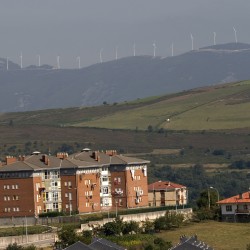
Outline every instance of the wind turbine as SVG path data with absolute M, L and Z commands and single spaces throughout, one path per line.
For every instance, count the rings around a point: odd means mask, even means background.
M 190 33 L 191 41 L 191 47 L 193 51 L 194 49 L 194 38 L 192 34 L 193 33 Z
M 6 69 L 9 70 L 9 58 L 7 56 L 6 61 Z
M 133 47 L 133 56 L 136 56 L 136 44 L 134 42 Z
M 38 67 L 42 66 L 41 65 L 40 55 L 37 55 L 38 59 Z
M 23 66 L 23 56 L 21 51 L 20 56 L 20 67 L 22 70 Z
M 213 32 L 214 44 L 215 46 L 216 44 L 216 32 Z
M 81 60 L 79 55 L 76 59 L 78 63 L 78 67 L 80 70 L 81 66 Z
M 100 56 L 99 54 L 100 58 L 100 63 L 102 63 L 103 62 L 102 55 L 103 48 L 101 48 L 100 51 Z
M 118 58 L 118 46 L 116 46 L 115 53 L 115 57 L 117 61 Z
M 156 44 L 154 40 L 153 45 L 153 57 L 157 56 L 156 55 Z
M 238 43 L 237 33 L 237 29 L 236 31 L 235 27 L 233 27 L 234 32 L 235 36 L 235 43 Z
M 57 56 L 57 69 L 60 69 L 60 56 Z
M 172 43 L 171 47 L 172 53 L 172 58 L 174 55 L 174 43 Z

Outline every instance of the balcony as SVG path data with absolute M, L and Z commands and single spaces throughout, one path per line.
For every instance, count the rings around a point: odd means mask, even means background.
M 236 209 L 235 212 L 235 214 L 250 214 L 250 209 Z

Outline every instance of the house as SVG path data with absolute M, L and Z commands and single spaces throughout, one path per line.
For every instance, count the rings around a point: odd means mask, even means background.
M 118 245 L 117 244 L 105 239 L 101 238 L 94 238 L 92 242 L 89 246 L 93 249 L 98 250 L 125 250 L 127 249 Z
M 182 185 L 178 184 L 168 181 L 158 181 L 148 185 L 148 198 L 149 206 L 184 206 L 187 204 L 188 196 L 188 192 L 186 187 Z
M 112 242 L 105 239 L 99 238 L 94 238 L 91 244 L 87 245 L 79 241 L 73 244 L 72 245 L 65 248 L 62 250 L 126 250 L 126 248 L 120 246 Z
M 79 241 L 63 249 L 66 250 L 94 250 L 94 249 L 87 245 Z
M 212 250 L 214 249 L 205 243 L 199 240 L 198 241 L 197 235 L 196 235 L 189 237 L 185 235 L 184 235 L 180 237 L 180 242 L 175 246 L 170 249 L 171 250 L 197 250 L 195 249 L 204 250 Z
M 0 206 L 0 217 L 37 216 L 42 213 L 57 211 L 64 211 L 70 214 L 76 210 L 80 213 L 113 210 L 121 208 L 127 208 L 144 207 L 148 205 L 147 174 L 147 165 L 149 162 L 144 160 L 120 155 L 114 150 L 110 150 L 103 152 L 85 149 L 80 152 L 70 155 L 66 153 L 59 153 L 55 156 L 48 155 L 35 152 L 28 156 L 21 156 L 17 158 L 10 156 L 6 157 L 6 164 L 0 167 L 0 195 L 1 199 Z
M 220 200 L 220 201 L 216 203 L 219 204 L 221 208 L 221 212 L 222 218 L 223 221 L 242 222 L 250 222 L 250 191 L 246 192 L 242 193 L 226 199 Z

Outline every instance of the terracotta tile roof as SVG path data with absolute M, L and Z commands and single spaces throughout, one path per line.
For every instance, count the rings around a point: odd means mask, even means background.
M 249 191 L 241 194 L 239 194 L 234 196 L 226 199 L 221 200 L 218 202 L 216 203 L 221 204 L 228 204 L 243 203 L 250 203 L 250 193 Z
M 159 181 L 148 185 L 148 189 L 149 191 L 158 190 L 174 189 L 179 188 L 185 188 L 185 186 L 178 184 L 168 181 Z

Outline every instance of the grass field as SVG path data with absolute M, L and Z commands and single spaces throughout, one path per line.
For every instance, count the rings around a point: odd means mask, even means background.
M 250 127 L 250 114 L 245 111 L 250 109 L 250 99 L 248 94 L 250 93 L 250 81 L 240 83 L 225 85 L 218 87 L 204 88 L 204 89 L 191 92 L 183 92 L 182 95 L 165 98 L 153 103 L 149 103 L 145 102 L 145 105 L 131 109 L 117 112 L 103 116 L 97 117 L 91 120 L 78 123 L 72 123 L 72 125 L 77 126 L 100 127 L 104 128 L 127 129 L 136 129 L 134 128 L 145 130 L 151 125 L 156 128 L 164 128 L 168 130 L 208 130 L 229 129 Z M 170 118 L 170 122 L 166 121 Z
M 191 236 L 197 234 L 199 240 L 203 241 L 217 250 L 245 250 L 247 244 L 250 244 L 249 223 L 226 223 L 211 221 L 207 221 L 209 222 L 204 222 L 191 224 L 178 229 L 162 232 L 158 234 L 158 235 L 168 241 L 172 241 L 173 245 L 178 244 L 180 235 L 184 235 Z

